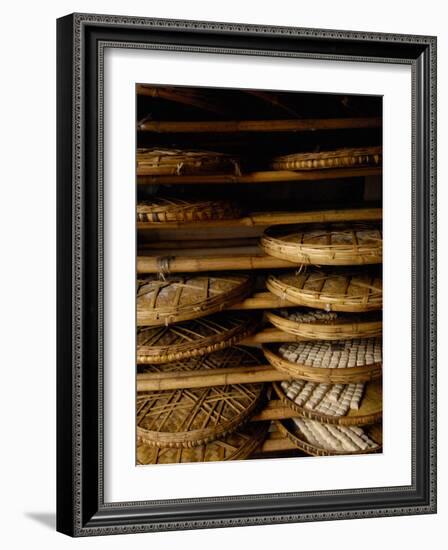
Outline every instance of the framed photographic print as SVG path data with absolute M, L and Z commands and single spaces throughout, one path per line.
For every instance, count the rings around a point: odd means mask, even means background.
M 58 531 L 76 536 L 431 513 L 436 512 L 436 265 L 436 39 L 432 37 L 77 14 L 58 19 Z

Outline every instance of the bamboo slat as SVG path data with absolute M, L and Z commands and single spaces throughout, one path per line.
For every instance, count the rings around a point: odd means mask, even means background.
M 299 212 L 257 212 L 241 218 L 230 220 L 222 220 L 198 221 L 193 224 L 188 224 L 177 222 L 162 223 L 157 225 L 157 229 L 174 229 L 187 227 L 192 229 L 217 227 L 222 228 L 245 227 L 266 227 L 274 225 L 292 224 L 299 223 L 317 223 L 347 221 L 380 221 L 382 218 L 382 208 L 356 208 L 354 209 L 324 210 Z M 137 222 L 137 228 L 141 230 L 154 228 L 154 224 L 150 224 L 145 222 Z
M 286 380 L 290 378 L 290 376 L 272 367 L 265 365 L 255 365 L 253 366 L 244 366 L 236 368 L 229 368 L 203 369 L 187 372 L 163 372 L 141 373 L 137 374 L 137 392 L 167 390 L 223 386 L 231 384 L 240 384 L 270 382 Z
M 350 118 L 325 118 L 303 119 L 259 120 L 219 121 L 159 121 L 145 120 L 137 125 L 138 130 L 142 132 L 167 133 L 227 133 L 250 132 L 269 132 L 306 131 L 367 128 L 377 128 L 381 126 L 381 119 L 376 117 L 354 117 Z
M 220 105 L 219 105 L 206 94 L 197 89 L 174 87 L 151 86 L 144 84 L 138 84 L 136 87 L 136 91 L 138 95 L 161 99 L 189 106 L 191 106 L 217 114 L 227 114 L 227 110 Z
M 290 268 L 297 264 L 261 253 L 256 255 L 219 255 L 199 257 L 191 256 L 161 256 L 157 257 L 147 256 L 137 256 L 137 274 L 151 274 L 158 273 L 162 271 L 161 265 L 165 273 L 192 273 L 208 271 L 239 270 L 264 269 Z
M 280 451 L 285 451 L 298 450 L 297 446 L 289 439 L 275 432 L 266 439 L 260 448 L 256 453 L 268 453 Z
M 276 328 L 267 328 L 259 332 L 246 337 L 241 342 L 241 344 L 251 346 L 267 343 L 294 342 L 297 342 L 310 339 L 309 338 L 305 338 L 288 333 Z
M 148 169 L 144 166 L 138 166 L 136 171 L 137 179 L 137 183 L 141 185 L 164 184 L 205 184 L 227 184 L 231 183 L 236 184 L 270 183 L 283 182 L 329 180 L 344 178 L 348 178 L 372 176 L 380 176 L 383 170 L 377 166 L 346 168 L 296 171 L 288 170 L 279 170 L 259 171 L 251 172 L 239 175 L 235 174 L 214 174 L 186 175 L 155 175 Z
M 283 403 L 279 400 L 270 400 L 262 410 L 251 417 L 251 422 L 267 421 L 291 418 L 298 416 L 297 412 Z
M 298 307 L 293 303 L 288 301 L 269 292 L 258 292 L 247 298 L 232 305 L 227 309 L 234 310 L 241 310 L 264 309 L 273 309 L 289 307 Z

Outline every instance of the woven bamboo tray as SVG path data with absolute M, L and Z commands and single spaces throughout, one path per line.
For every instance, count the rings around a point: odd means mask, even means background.
M 335 268 L 329 268 L 322 270 L 314 267 L 310 267 L 299 273 L 287 272 L 280 275 L 270 275 L 266 282 L 267 289 L 283 300 L 299 305 L 331 311 L 352 312 L 362 312 L 382 309 L 382 281 L 380 272 L 376 270 L 358 270 L 354 271 Z
M 139 366 L 139 373 L 174 373 L 172 374 L 208 370 L 222 369 L 224 373 L 224 369 L 243 369 L 245 367 L 252 367 L 264 363 L 263 354 L 258 348 L 253 347 L 233 345 L 204 355 L 176 360 L 165 363 L 156 363 L 143 365 Z
M 237 160 L 229 155 L 217 152 L 173 149 L 147 148 L 139 148 L 137 151 L 137 173 L 148 175 L 173 175 L 177 176 L 216 173 L 231 173 L 240 174 L 240 172 Z
M 335 223 L 331 224 L 318 224 L 268 228 L 261 239 L 260 244 L 265 253 L 274 257 L 299 264 L 336 265 L 376 264 L 382 262 L 382 231 L 378 224 L 355 223 L 357 224 Z
M 269 363 L 275 368 L 287 374 L 291 377 L 318 383 L 343 384 L 367 382 L 380 377 L 382 373 L 382 358 L 381 354 L 382 342 L 380 338 L 369 338 L 352 340 L 299 342 L 290 344 L 276 344 L 264 345 L 262 349 Z
M 137 394 L 137 438 L 149 445 L 163 447 L 191 447 L 204 444 L 210 441 L 221 438 L 237 429 L 248 419 L 262 399 L 263 384 L 230 384 L 222 386 L 204 387 L 162 391 L 142 392 Z M 255 365 L 259 362 L 257 351 L 235 346 L 202 357 L 161 365 L 149 365 L 144 372 L 171 371 L 180 373 L 198 369 L 212 369 L 217 367 L 233 369 L 250 364 Z
M 377 445 L 376 449 L 371 449 L 352 451 L 341 451 L 335 450 L 331 451 L 321 446 L 310 443 L 305 435 L 294 422 L 292 419 L 285 419 L 287 420 L 275 421 L 275 424 L 279 432 L 288 439 L 299 449 L 312 456 L 325 456 L 348 455 L 355 455 L 376 453 L 381 451 L 382 447 L 380 438 L 381 430 L 378 425 L 368 426 L 364 431 L 365 434 L 374 441 Z M 325 427 L 327 425 L 323 424 L 321 425 Z
M 137 329 L 137 364 L 164 363 L 205 355 L 232 346 L 256 330 L 258 323 L 258 316 L 235 312 L 224 312 L 201 318 L 184 322 L 174 325 L 159 327 L 142 327 Z
M 330 151 L 311 153 L 298 153 L 280 156 L 274 158 L 271 163 L 271 167 L 276 170 L 313 170 L 354 167 L 369 166 L 376 166 L 381 165 L 382 155 L 382 150 L 381 146 L 370 146 L 372 147 L 350 148 L 342 148 Z
M 216 440 L 203 445 L 187 448 L 166 448 L 154 447 L 141 442 L 137 444 L 137 463 L 142 465 L 153 464 L 170 464 L 235 460 L 241 460 L 250 456 L 261 444 L 264 440 L 267 434 L 270 422 L 259 422 L 255 423 L 249 422 L 242 427 L 231 433 L 221 440 Z
M 382 385 L 381 378 L 366 384 L 359 408 L 358 410 L 350 409 L 347 414 L 340 416 L 329 415 L 297 404 L 294 399 L 289 398 L 286 394 L 286 390 L 281 383 L 277 382 L 273 383 L 274 388 L 277 395 L 282 402 L 298 414 L 299 416 L 319 421 L 323 423 L 349 426 L 350 425 L 366 425 L 378 423 L 382 418 Z M 331 392 L 332 385 L 329 389 Z
M 227 220 L 240 218 L 242 213 L 241 209 L 234 203 L 230 201 L 218 200 L 210 201 L 212 200 L 189 200 L 174 198 L 154 198 L 154 199 L 137 203 L 137 221 L 154 224 L 156 225 L 173 222 L 190 223 L 219 220 Z
M 178 322 L 203 317 L 223 310 L 245 298 L 252 291 L 252 279 L 250 275 L 242 273 L 232 274 L 170 276 L 161 281 L 155 276 L 151 276 L 138 280 L 137 299 L 137 325 L 142 326 L 154 326 L 167 325 Z
M 382 318 L 380 312 L 370 312 L 362 314 L 357 314 L 333 312 L 327 312 L 320 310 L 308 310 L 304 308 L 265 311 L 266 318 L 277 328 L 287 333 L 304 339 L 315 340 L 339 340 L 380 336 L 382 332 Z

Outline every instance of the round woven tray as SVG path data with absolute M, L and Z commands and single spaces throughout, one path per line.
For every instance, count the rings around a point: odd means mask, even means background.
M 364 393 L 358 410 L 350 409 L 347 414 L 340 416 L 330 415 L 298 405 L 295 401 L 287 396 L 285 388 L 283 388 L 281 383 L 275 382 L 273 385 L 276 393 L 280 400 L 290 408 L 299 414 L 299 416 L 319 421 L 323 423 L 349 426 L 350 425 L 366 425 L 378 423 L 382 417 L 382 383 L 380 379 L 365 384 Z M 332 385 L 329 389 L 331 392 Z
M 224 348 L 205 355 L 177 360 L 167 363 L 160 363 L 148 364 L 139 366 L 139 372 L 146 373 L 158 373 L 189 372 L 197 370 L 209 369 L 238 368 L 246 366 L 248 367 L 265 363 L 263 354 L 259 348 L 233 345 L 235 346 Z
M 311 310 L 303 308 L 289 309 L 269 311 L 265 312 L 266 318 L 277 328 L 283 331 L 308 340 L 337 340 L 380 336 L 382 333 L 382 320 L 380 312 L 374 312 L 359 314 L 332 312 L 327 312 L 320 310 Z
M 204 355 L 233 345 L 254 332 L 258 324 L 257 316 L 236 312 L 223 312 L 211 316 L 183 322 L 175 325 L 156 327 L 142 327 L 137 330 L 137 364 L 143 364 L 165 363 Z
M 274 158 L 271 163 L 272 168 L 276 170 L 314 170 L 351 167 L 376 166 L 381 164 L 382 156 L 382 150 L 381 146 L 370 146 L 372 147 L 350 148 L 342 148 L 330 151 L 311 153 L 298 153 L 280 156 Z
M 246 297 L 252 291 L 252 279 L 250 275 L 241 273 L 235 274 L 168 276 L 162 281 L 155 276 L 151 276 L 138 280 L 137 299 L 137 325 L 142 326 L 154 326 L 167 325 L 178 322 L 203 317 L 223 310 Z
M 301 342 L 289 344 L 274 344 L 264 345 L 262 349 L 269 363 L 275 368 L 285 373 L 291 377 L 313 382 L 334 384 L 339 383 L 343 384 L 367 382 L 380 377 L 382 373 L 382 362 L 381 351 L 382 343 L 380 338 L 330 341 L 319 341 Z M 280 348 L 287 350 L 282 352 Z M 290 359 L 286 358 L 290 354 Z
M 232 173 L 240 174 L 237 160 L 229 155 L 222 153 L 207 151 L 150 148 L 139 148 L 137 151 L 137 170 L 143 171 L 147 175 L 192 175 L 208 173 Z
M 221 438 L 235 430 L 245 422 L 254 411 L 262 398 L 263 384 L 232 384 L 223 386 L 147 392 L 137 394 L 137 437 L 148 445 L 163 447 L 191 447 L 204 444 L 210 441 Z M 149 365 L 144 372 L 184 372 L 198 369 L 227 368 L 237 368 L 242 366 L 259 364 L 258 351 L 235 346 L 202 357 L 161 365 Z
M 269 422 L 253 422 L 247 424 L 228 435 L 223 440 L 216 440 L 203 445 L 189 448 L 166 448 L 154 447 L 141 442 L 137 444 L 137 463 L 142 465 L 153 464 L 170 464 L 219 461 L 236 460 L 241 460 L 247 458 L 258 448 L 265 438 L 269 427 Z
M 382 280 L 379 271 L 358 271 L 342 270 L 335 268 L 329 268 L 322 270 L 311 266 L 300 273 L 288 272 L 278 275 L 270 275 L 265 283 L 269 291 L 284 300 L 296 304 L 330 311 L 353 312 L 362 312 L 382 309 Z
M 264 251 L 269 255 L 299 264 L 338 265 L 375 264 L 382 262 L 382 231 L 378 224 L 357 223 L 353 224 L 339 223 L 326 224 L 298 225 L 269 228 L 262 237 L 260 243 Z
M 283 436 L 287 438 L 299 449 L 312 456 L 324 456 L 347 455 L 370 454 L 380 452 L 382 448 L 381 437 L 381 429 L 378 425 L 368 426 L 363 432 L 378 445 L 373 449 L 369 449 L 353 451 L 348 451 L 344 450 L 340 451 L 336 450 L 331 451 L 323 447 L 310 443 L 303 432 L 299 428 L 290 418 L 286 420 L 274 421 L 278 430 Z
M 211 201 L 187 200 L 175 198 L 155 198 L 151 200 L 139 202 L 137 205 L 137 220 L 141 222 L 159 224 L 169 222 L 188 222 L 234 219 L 241 217 L 241 209 L 234 203 L 230 201 L 219 200 Z

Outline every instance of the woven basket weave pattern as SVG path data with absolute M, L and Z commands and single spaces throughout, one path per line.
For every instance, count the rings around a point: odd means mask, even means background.
M 137 171 L 144 169 L 144 173 L 150 175 L 192 175 L 208 173 L 235 173 L 239 174 L 239 167 L 236 159 L 228 155 L 216 152 L 174 149 L 140 148 L 137 151 Z
M 231 346 L 255 331 L 258 323 L 256 317 L 234 313 L 222 313 L 165 327 L 151 327 L 139 328 L 137 332 L 137 364 L 158 363 L 165 363 L 205 355 Z
M 328 269 L 324 271 L 317 268 L 310 268 L 300 273 L 289 272 L 276 276 L 269 276 L 266 283 L 267 288 L 274 294 L 284 300 L 299 305 L 323 309 L 327 311 L 358 312 L 378 310 L 382 308 L 382 281 L 380 276 L 377 272 L 359 271 L 353 272 Z
M 137 435 L 138 439 L 150 445 L 164 447 L 190 447 L 201 445 L 229 434 L 245 422 L 260 400 L 263 386 L 259 384 L 233 384 L 233 385 L 154 392 L 140 394 L 137 399 Z
M 366 382 L 380 377 L 382 373 L 382 367 L 381 356 L 377 354 L 381 346 L 381 339 L 360 339 L 352 341 L 323 342 L 319 341 L 278 345 L 274 344 L 262 346 L 266 358 L 272 366 L 291 377 L 320 383 L 345 384 Z
M 380 228 L 373 224 L 313 224 L 313 225 L 292 227 L 287 229 L 278 228 L 268 229 L 261 238 L 261 246 L 266 253 L 272 256 L 299 264 L 336 265 L 376 264 L 382 262 L 382 233 Z
M 305 434 L 295 425 L 293 421 L 277 421 L 276 424 L 277 428 L 281 434 L 288 438 L 297 448 L 313 456 L 323 456 L 344 455 L 351 454 L 349 455 L 367 454 L 381 451 L 381 445 L 377 443 L 374 448 L 368 448 L 364 450 L 352 451 L 342 450 L 330 450 L 320 445 L 310 443 Z M 316 421 L 313 421 L 302 419 L 307 423 Z M 370 436 L 370 431 L 366 430 L 366 435 Z
M 250 276 L 243 274 L 220 274 L 215 275 L 169 276 L 164 281 L 152 276 L 138 281 L 137 302 L 137 321 L 139 325 L 153 326 L 164 325 L 197 318 L 221 311 L 242 299 L 252 291 L 252 280 Z
M 287 333 L 310 340 L 332 340 L 362 338 L 380 336 L 382 332 L 382 325 L 381 316 L 375 312 L 372 314 L 366 313 L 362 315 L 358 314 L 343 314 L 335 312 L 325 312 L 321 310 L 311 310 L 311 312 L 303 313 L 300 310 L 300 315 L 295 316 L 294 311 L 286 310 L 275 311 L 266 311 L 266 318 L 277 328 Z M 330 315 L 335 316 L 326 321 L 322 315 Z
M 308 170 L 357 167 L 372 165 L 376 166 L 381 164 L 382 154 L 382 148 L 377 146 L 372 147 L 354 148 L 343 148 L 331 151 L 312 153 L 299 153 L 281 156 L 274 158 L 271 164 L 272 168 L 279 170 Z
M 216 440 L 203 445 L 187 448 L 180 448 L 154 447 L 141 442 L 137 446 L 137 462 L 140 464 L 163 464 L 218 461 L 235 460 L 240 460 L 249 457 L 252 453 L 261 443 L 265 439 L 269 425 L 269 423 L 263 422 L 249 423 L 233 432 L 221 440 Z
M 363 392 L 360 403 L 359 409 L 355 410 L 350 409 L 350 404 L 347 405 L 349 408 L 346 414 L 334 414 L 327 411 L 322 412 L 317 404 L 313 407 L 305 407 L 297 398 L 294 393 L 288 393 L 288 388 L 289 390 L 296 380 L 291 380 L 280 383 L 274 383 L 273 386 L 276 393 L 281 402 L 296 412 L 298 416 L 319 421 L 323 423 L 343 425 L 369 425 L 380 422 L 382 418 L 382 387 L 381 380 L 375 380 L 364 385 Z M 343 384 L 331 385 L 333 384 L 327 384 L 328 389 L 323 394 L 330 393 L 337 388 L 338 399 L 334 403 L 344 405 L 343 392 L 347 385 Z M 316 388 L 321 385 L 315 384 Z
M 184 223 L 188 222 L 237 219 L 241 216 L 241 209 L 234 203 L 230 201 L 191 201 L 174 198 L 157 198 L 150 201 L 142 201 L 137 204 L 137 220 L 141 222 L 159 224 L 174 222 L 180 222 Z

